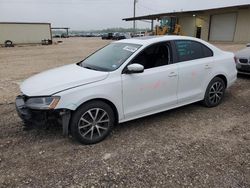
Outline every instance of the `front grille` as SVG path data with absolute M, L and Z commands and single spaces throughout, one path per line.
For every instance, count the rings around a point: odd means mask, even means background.
M 250 65 L 243 65 L 239 68 L 236 68 L 241 71 L 250 72 Z
M 248 62 L 248 59 L 243 58 L 245 59 L 242 58 L 238 60 L 240 61 L 238 62 L 245 64 L 249 63 Z

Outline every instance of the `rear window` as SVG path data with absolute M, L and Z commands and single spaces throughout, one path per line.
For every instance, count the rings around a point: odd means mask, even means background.
M 176 49 L 178 57 L 178 61 L 180 62 L 192 60 L 208 57 L 214 56 L 213 55 L 213 53 L 211 49 L 210 49 L 204 45 L 198 42 L 189 40 L 177 40 L 176 42 L 175 40 Z
M 209 57 L 213 56 L 213 51 L 207 47 L 205 45 L 201 44 L 203 49 L 204 55 L 204 57 Z

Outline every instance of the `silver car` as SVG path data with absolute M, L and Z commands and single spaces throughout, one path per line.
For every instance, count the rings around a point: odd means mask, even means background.
M 235 53 L 236 66 L 238 71 L 238 73 L 243 74 L 245 74 L 250 75 L 250 43 L 246 45 L 248 46 L 247 47 Z

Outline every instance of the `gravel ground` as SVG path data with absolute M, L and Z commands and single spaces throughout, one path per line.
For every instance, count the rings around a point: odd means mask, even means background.
M 244 76 L 239 77 L 237 81 L 226 93 L 225 99 L 221 105 L 215 108 L 206 108 L 198 103 L 143 118 L 118 125 L 107 139 L 98 144 L 90 146 L 80 145 L 71 139 L 65 138 L 61 135 L 62 127 L 51 127 L 47 129 L 36 129 L 24 131 L 13 104 L 14 98 L 18 93 L 18 84 L 25 78 L 38 72 L 54 67 L 79 61 L 94 50 L 109 42 L 96 39 L 74 39 L 64 39 L 62 44 L 47 46 L 18 47 L 6 49 L 0 47 L 0 126 L 2 130 L 0 134 L 0 187 L 250 187 L 250 77 Z M 219 48 L 235 51 L 245 46 L 243 45 L 216 44 Z

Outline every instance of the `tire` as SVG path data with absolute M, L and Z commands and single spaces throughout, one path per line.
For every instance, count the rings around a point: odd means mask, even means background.
M 7 47 L 14 47 L 13 42 L 10 40 L 6 40 L 4 44 L 6 48 Z
M 112 109 L 109 105 L 104 102 L 100 101 L 93 101 L 82 105 L 78 110 L 74 112 L 70 123 L 70 127 L 71 133 L 74 139 L 83 144 L 94 144 L 99 142 L 105 139 L 110 133 L 114 125 L 115 120 L 114 113 Z
M 223 99 L 224 98 L 225 90 L 225 83 L 221 78 L 217 77 L 214 77 L 210 82 L 206 90 L 205 96 L 203 102 L 204 105 L 208 107 L 214 107 L 219 105 Z

